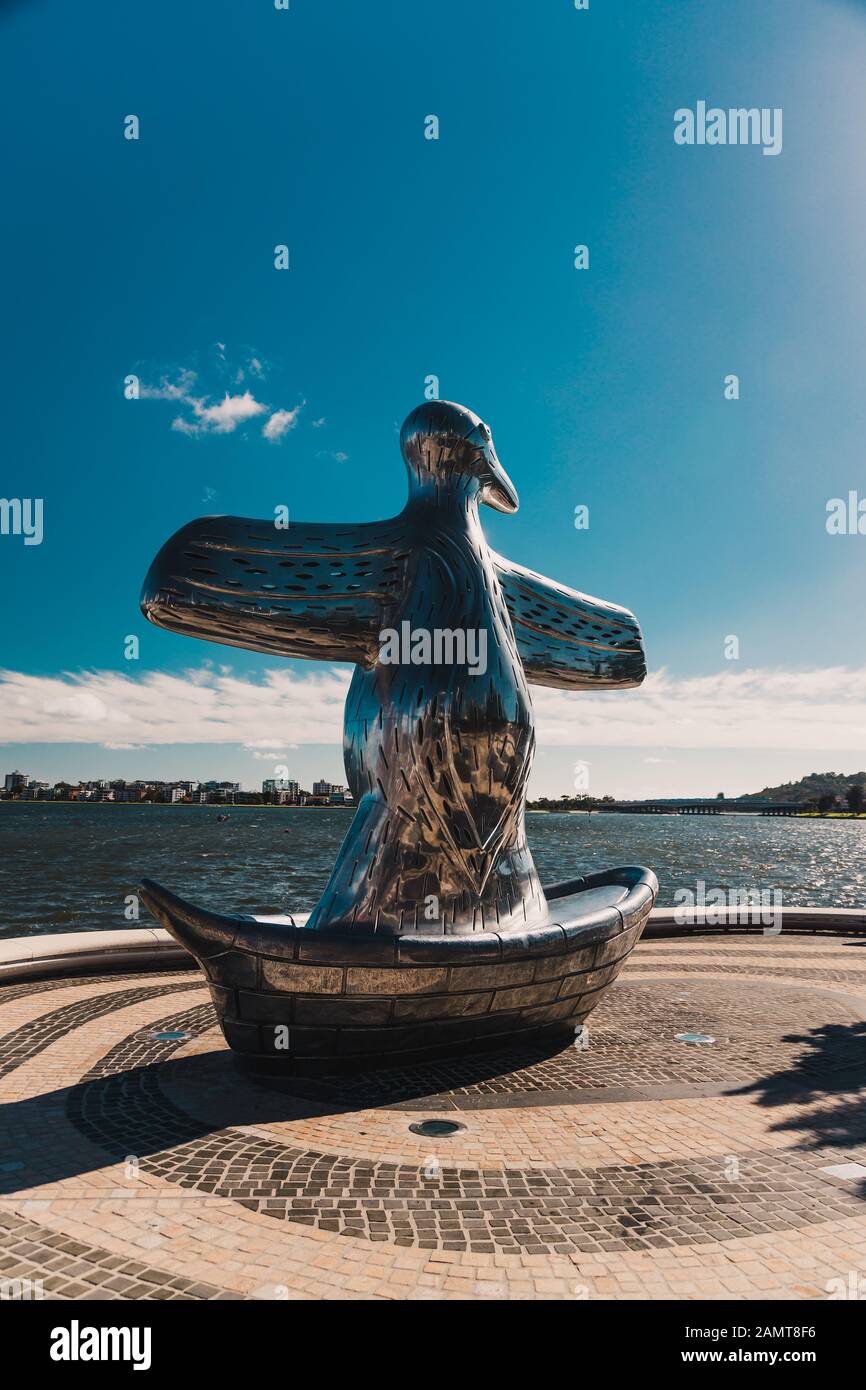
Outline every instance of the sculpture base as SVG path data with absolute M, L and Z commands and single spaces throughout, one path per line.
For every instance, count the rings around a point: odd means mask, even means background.
M 546 888 L 548 921 L 524 932 L 396 936 L 311 931 L 287 918 L 275 921 L 218 915 L 198 909 L 148 880 L 141 887 L 141 898 L 160 923 L 201 962 L 227 1043 L 239 1054 L 273 1062 L 282 1070 L 305 1075 L 420 1061 L 550 1033 L 571 1034 L 601 999 L 640 937 L 658 889 L 655 875 L 641 867 L 605 871 Z

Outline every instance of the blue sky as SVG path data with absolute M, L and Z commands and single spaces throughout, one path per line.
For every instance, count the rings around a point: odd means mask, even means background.
M 284 501 L 299 520 L 368 519 L 400 510 L 406 489 L 395 431 L 435 373 L 442 394 L 482 413 L 522 500 L 517 516 L 484 516 L 494 547 L 558 580 L 634 608 L 644 626 L 652 682 L 639 694 L 538 702 L 541 751 L 534 791 L 570 791 L 575 759 L 591 763 L 593 790 L 624 794 L 741 791 L 827 766 L 853 771 L 866 763 L 862 597 L 866 536 L 827 536 L 826 501 L 865 487 L 866 280 L 861 253 L 866 210 L 866 7 L 840 0 L 754 0 L 603 3 L 440 0 L 438 4 L 294 0 L 286 13 L 266 3 L 90 4 L 85 15 L 58 0 L 18 0 L 0 17 L 0 118 L 6 131 L 3 266 L 4 497 L 44 498 L 44 543 L 0 535 L 5 686 L 0 753 L 35 776 L 238 776 L 249 786 L 287 759 L 293 774 L 339 776 L 339 678 L 324 706 L 311 667 L 235 652 L 151 629 L 137 613 L 139 584 L 156 549 L 180 524 L 203 512 L 269 516 Z M 673 111 L 697 103 L 784 109 L 783 150 L 774 158 L 753 147 L 679 147 L 673 142 Z M 196 727 L 186 720 L 188 690 L 212 692 Z M 264 438 L 263 425 L 278 411 L 294 412 L 280 438 Z M 237 423 L 235 401 L 247 394 L 263 411 Z M 150 389 L 146 399 L 123 398 L 129 372 Z M 573 269 L 574 244 L 590 246 L 590 270 Z M 275 244 L 290 246 L 290 271 L 273 269 Z M 140 636 L 140 660 L 124 660 L 125 635 Z M 740 376 L 740 400 L 724 400 L 724 377 Z M 126 115 L 140 117 L 140 140 L 122 138 Z M 590 506 L 589 530 L 572 525 L 578 503 Z M 439 141 L 423 139 L 427 115 L 439 116 Z M 740 660 L 724 659 L 727 635 L 739 637 Z

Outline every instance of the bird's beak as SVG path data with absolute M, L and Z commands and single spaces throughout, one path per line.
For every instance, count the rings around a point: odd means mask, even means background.
M 480 493 L 480 500 L 500 512 L 513 513 L 518 510 L 519 502 L 516 490 L 491 445 L 487 452 L 487 466 Z

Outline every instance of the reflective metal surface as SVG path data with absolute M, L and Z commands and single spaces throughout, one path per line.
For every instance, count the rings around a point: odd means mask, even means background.
M 533 713 L 527 682 L 574 689 L 637 686 L 646 674 L 639 627 L 629 611 L 576 592 L 496 555 L 486 544 L 477 509 L 482 502 L 508 513 L 517 510 L 517 492 L 497 458 L 489 428 L 473 412 L 450 402 L 428 402 L 412 412 L 400 432 L 410 495 L 400 516 L 382 522 L 351 525 L 293 523 L 286 532 L 265 521 L 220 517 L 194 520 L 162 548 L 146 578 L 141 607 L 151 622 L 177 632 L 265 652 L 357 664 L 345 711 L 344 752 L 347 778 L 358 808 L 327 886 L 308 927 L 374 930 L 384 934 L 501 931 L 547 921 L 547 905 L 525 839 L 524 806 L 534 749 Z M 388 659 L 386 632 L 401 636 L 399 660 Z M 431 648 L 408 643 L 426 632 Z

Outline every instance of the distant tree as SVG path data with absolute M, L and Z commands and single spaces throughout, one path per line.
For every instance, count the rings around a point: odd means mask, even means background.
M 825 793 L 820 796 L 817 801 L 817 807 L 819 812 L 823 814 L 827 812 L 834 806 L 836 799 L 835 794 Z
M 862 783 L 853 783 L 847 790 L 845 794 L 846 800 L 850 811 L 854 814 L 861 814 L 866 796 L 864 793 L 864 787 Z

